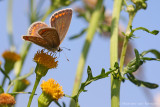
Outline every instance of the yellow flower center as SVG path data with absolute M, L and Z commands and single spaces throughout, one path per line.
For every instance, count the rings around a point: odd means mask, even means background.
M 6 60 L 10 60 L 15 62 L 19 60 L 20 60 L 20 55 L 17 54 L 17 53 L 9 51 L 5 51 L 4 53 L 3 51 L 2 57 Z
M 16 102 L 14 98 L 14 97 L 9 94 L 5 93 L 1 93 L 3 94 L 0 94 L 0 106 L 3 105 L 14 105 Z
M 57 65 L 58 61 L 56 61 L 56 58 L 58 57 L 54 57 L 53 54 L 48 55 L 50 54 L 46 53 L 44 53 L 44 50 L 40 50 L 42 51 L 37 51 L 37 52 L 34 57 L 34 61 L 39 64 L 44 66 L 45 67 L 49 68 L 47 69 L 56 68 L 58 64 Z
M 55 100 L 57 100 L 61 98 L 62 96 L 63 98 L 64 92 L 63 94 L 62 86 L 61 86 L 53 79 L 49 79 L 49 80 L 45 82 L 44 80 L 41 85 L 42 91 L 49 95 Z

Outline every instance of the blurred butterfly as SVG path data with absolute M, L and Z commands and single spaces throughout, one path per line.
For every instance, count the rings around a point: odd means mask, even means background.
M 22 36 L 22 37 L 24 40 L 32 42 L 49 50 L 49 51 L 53 51 L 53 52 L 57 51 L 59 52 L 63 50 L 58 46 L 62 43 L 62 42 L 65 37 L 67 32 L 69 28 L 72 17 L 72 9 L 63 9 L 53 14 L 50 19 L 50 27 L 46 24 L 43 22 L 40 21 L 32 23 L 28 30 L 28 36 Z

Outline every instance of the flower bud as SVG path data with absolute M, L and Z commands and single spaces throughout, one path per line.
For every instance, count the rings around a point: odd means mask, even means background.
M 127 8 L 127 12 L 132 13 L 135 11 L 135 7 L 132 5 L 128 5 Z

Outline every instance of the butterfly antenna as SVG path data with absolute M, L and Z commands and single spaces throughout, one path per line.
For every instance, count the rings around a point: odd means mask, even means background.
M 61 47 L 69 51 L 72 49 L 70 49 L 65 47 Z
M 63 52 L 67 60 L 68 62 L 69 60 L 64 52 L 63 50 Z

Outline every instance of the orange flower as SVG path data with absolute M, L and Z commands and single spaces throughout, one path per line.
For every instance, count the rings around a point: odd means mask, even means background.
M 20 60 L 21 56 L 20 58 L 20 54 L 19 56 L 17 53 L 9 51 L 4 51 L 6 52 L 3 52 L 2 56 L 5 60 L 4 69 L 5 67 L 5 72 L 8 74 L 13 68 L 16 61 Z
M 14 62 L 18 61 L 19 59 L 20 61 L 20 55 L 14 52 L 9 51 L 5 51 L 4 53 L 3 51 L 2 57 L 6 60 L 10 60 Z
M 0 94 L 0 106 L 8 105 L 14 105 L 16 102 L 13 96 L 9 94 L 5 93 L 1 93 L 3 94 Z M 7 107 L 8 106 L 6 106 L 6 107 Z
M 33 60 L 38 64 L 39 64 L 49 69 L 54 68 L 56 68 L 58 64 L 57 65 L 58 61 L 55 59 L 58 57 L 54 57 L 53 54 L 48 55 L 50 54 L 46 53 L 44 53 L 44 50 L 40 50 L 42 51 L 37 51 L 37 53 L 35 55 Z
M 43 83 L 41 85 L 42 91 L 47 94 L 54 100 L 58 101 L 58 99 L 62 98 L 64 95 L 62 88 L 62 86 L 61 86 L 53 79 L 49 79 L 49 80 L 45 82 L 44 80 Z

